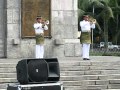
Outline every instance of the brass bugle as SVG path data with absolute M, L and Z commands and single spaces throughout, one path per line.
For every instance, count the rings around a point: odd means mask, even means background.
M 49 20 L 45 20 L 45 24 L 49 25 L 47 24 L 49 24 Z
M 48 25 L 49 24 L 49 20 L 43 20 L 42 23 Z
M 96 23 L 96 19 L 90 19 L 89 21 L 93 23 Z

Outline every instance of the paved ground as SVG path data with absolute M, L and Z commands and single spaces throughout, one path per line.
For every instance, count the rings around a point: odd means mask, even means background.
M 92 62 L 93 61 L 113 61 L 114 60 L 115 61 L 120 60 L 120 57 L 114 56 L 90 56 Z
M 107 61 L 105 62 L 109 61 L 108 62 L 112 61 L 116 61 L 120 60 L 120 57 L 114 56 L 90 56 L 91 61 L 90 59 L 91 63 L 93 61 Z M 68 61 L 74 60 L 78 60 L 83 61 L 82 57 L 70 57 L 62 58 L 62 57 L 57 59 L 60 61 L 65 60 L 63 61 L 68 60 L 66 61 L 70 60 Z M 10 62 L 15 62 L 21 60 L 22 60 L 22 58 L 12 59 L 1 58 L 0 61 L 1 62 L 5 62 L 3 61 Z M 85 61 L 85 60 L 84 59 L 84 61 Z

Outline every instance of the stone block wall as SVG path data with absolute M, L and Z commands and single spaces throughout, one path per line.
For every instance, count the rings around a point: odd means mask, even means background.
M 7 6 L 6 4 L 7 18 L 7 33 L 6 31 L 7 39 L 7 52 L 6 50 L 7 54 L 7 58 L 17 58 L 21 57 L 21 47 L 20 49 L 21 45 L 21 40 L 20 36 L 21 28 L 21 10 L 20 6 L 21 8 L 21 4 L 20 2 L 22 1 L 18 0 L 6 0 L 7 2 L 6 1 Z M 18 43 L 14 44 L 14 41 L 18 41 Z
M 45 56 L 46 58 L 57 57 L 77 57 L 81 55 L 81 48 L 79 39 L 77 39 L 77 33 L 78 29 L 77 20 L 78 20 L 77 13 L 77 0 L 51 0 L 51 30 L 52 38 L 50 39 L 46 38 L 45 41 Z M 7 38 L 7 58 L 34 58 L 35 54 L 34 55 L 35 49 L 35 41 L 36 40 L 27 38 L 25 39 L 21 38 L 21 0 L 7 0 Z
M 52 0 L 52 16 L 51 14 L 52 22 L 52 36 L 53 36 L 55 41 L 57 40 L 63 42 L 63 41 L 65 42 L 61 44 L 59 41 L 60 44 L 55 44 L 54 49 L 54 56 L 65 57 L 76 57 L 81 55 L 80 44 L 79 38 L 78 40 L 77 37 L 78 25 L 77 21 L 78 20 L 77 7 L 77 0 L 55 0 L 57 1 Z

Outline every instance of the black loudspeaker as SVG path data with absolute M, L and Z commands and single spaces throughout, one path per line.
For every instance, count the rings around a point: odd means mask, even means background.
M 35 84 L 21 85 L 8 85 L 7 90 L 63 90 L 63 84 L 59 83 L 48 83 L 44 84 Z
M 17 79 L 20 84 L 36 83 L 40 83 L 53 82 L 59 81 L 60 77 L 60 73 L 59 64 L 57 58 L 51 58 L 47 59 L 43 58 L 44 59 L 24 59 L 18 62 L 17 66 L 16 67 L 17 75 Z

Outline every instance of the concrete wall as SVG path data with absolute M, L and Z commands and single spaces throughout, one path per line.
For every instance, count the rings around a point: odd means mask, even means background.
M 77 24 L 78 20 L 77 13 L 77 0 L 51 0 L 51 30 L 52 38 L 50 39 L 46 38 L 45 41 L 45 56 L 46 58 L 57 57 L 77 57 L 81 55 L 81 52 L 79 39 L 77 39 L 77 34 L 78 28 Z M 29 38 L 23 39 L 21 37 L 21 0 L 7 0 L 7 58 L 34 58 L 35 46 L 35 40 L 33 39 L 27 39 Z

